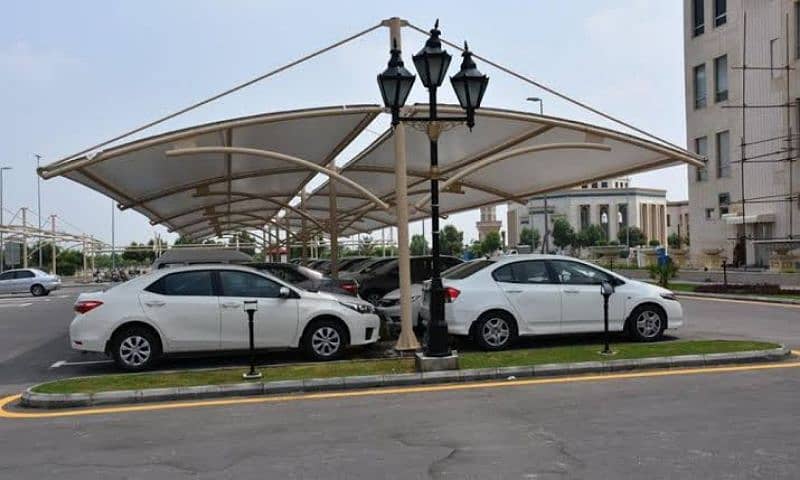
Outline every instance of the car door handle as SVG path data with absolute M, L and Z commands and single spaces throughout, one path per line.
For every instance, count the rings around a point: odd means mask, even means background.
M 573 294 L 577 294 L 581 292 L 578 290 L 563 290 L 564 293 Z
M 151 300 L 145 302 L 146 305 L 152 307 L 160 307 L 165 305 L 165 302 L 160 300 Z
M 242 304 L 238 302 L 225 302 L 222 304 L 223 308 L 236 308 L 242 306 Z
M 505 290 L 505 292 L 511 294 L 515 294 L 522 293 L 522 290 Z

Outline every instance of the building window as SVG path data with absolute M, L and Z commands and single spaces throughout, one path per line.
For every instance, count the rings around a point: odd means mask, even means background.
M 666 216 L 666 221 L 667 227 L 671 227 L 671 216 L 672 215 L 668 214 Z
M 718 196 L 719 212 L 719 216 L 721 217 L 729 212 L 730 198 L 730 193 L 719 193 Z
M 581 188 L 583 189 L 587 189 L 588 187 L 588 185 L 582 185 Z
M 706 83 L 706 78 L 705 63 L 697 66 L 693 68 L 694 109 L 701 109 L 706 107 L 706 98 L 707 94 Z
M 715 208 L 706 208 L 705 211 L 705 218 L 708 220 L 713 219 L 714 213 Z
M 704 33 L 704 0 L 692 0 L 693 6 L 693 35 L 696 36 L 700 35 Z
M 714 20 L 715 28 L 725 24 L 727 21 L 727 0 L 714 0 Z
M 715 98 L 715 102 L 720 102 L 728 99 L 728 65 L 727 54 L 714 59 L 714 72 Z
M 601 181 L 601 186 L 602 188 L 606 188 L 608 187 L 608 183 L 607 181 L 603 181 L 602 183 Z
M 595 182 L 596 183 L 592 183 L 591 188 L 598 188 L 598 184 Z
M 771 73 L 773 78 L 777 78 L 781 76 L 782 70 L 782 66 L 776 63 L 780 60 L 779 47 L 779 39 L 776 38 L 771 40 L 769 44 L 770 64 Z
M 725 131 L 717 133 L 716 138 L 717 172 L 717 178 L 730 177 L 731 173 L 730 155 L 729 136 L 729 131 Z
M 703 157 L 707 157 L 708 153 L 707 137 L 703 136 L 695 139 L 695 153 Z M 695 167 L 695 180 L 698 182 L 706 181 L 708 177 L 707 167 Z
M 589 226 L 590 222 L 590 205 L 580 205 L 580 225 L 582 231 Z

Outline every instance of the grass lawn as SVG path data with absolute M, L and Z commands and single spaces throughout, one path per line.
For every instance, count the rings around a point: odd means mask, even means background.
M 241 376 L 246 367 L 221 369 L 159 373 L 119 374 L 60 380 L 36 386 L 33 391 L 40 393 L 93 393 L 106 391 L 240 383 L 244 381 Z M 603 348 L 598 344 L 592 345 L 564 346 L 544 348 L 518 349 L 496 352 L 467 352 L 460 354 L 460 365 L 462 369 L 536 365 L 541 364 L 606 360 L 610 358 L 597 353 Z M 363 375 L 379 375 L 415 372 L 414 360 L 409 358 L 402 359 L 362 360 L 261 367 L 262 381 L 292 380 Z M 637 343 L 612 344 L 612 348 L 617 352 L 611 359 L 629 359 L 649 357 L 713 353 L 769 349 L 779 347 L 771 343 L 746 341 L 700 340 L 696 341 L 667 341 L 647 344 Z
M 676 292 L 695 292 L 696 288 L 701 285 L 697 284 L 693 284 L 681 283 L 675 282 L 677 283 L 670 283 L 668 288 Z M 800 300 L 800 295 L 786 294 L 778 294 L 774 295 L 764 294 L 734 294 L 739 296 L 758 297 L 777 298 L 793 300 Z

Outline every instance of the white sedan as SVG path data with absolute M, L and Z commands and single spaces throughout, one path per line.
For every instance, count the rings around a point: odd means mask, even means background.
M 350 296 L 310 292 L 289 285 L 269 275 L 249 268 L 230 265 L 197 265 L 155 271 L 101 292 L 87 293 L 79 295 L 74 308 L 77 313 L 70 326 L 70 340 L 72 348 L 83 351 L 101 352 L 111 355 L 120 368 L 132 371 L 143 370 L 153 365 L 163 354 L 218 351 L 240 351 L 249 348 L 248 324 L 244 304 L 246 300 L 257 300 L 254 325 L 255 348 L 260 349 L 302 348 L 312 360 L 330 360 L 340 357 L 346 346 L 370 344 L 378 340 L 380 323 L 373 306 L 366 302 Z
M 614 331 L 625 331 L 636 341 L 653 341 L 659 339 L 667 328 L 673 329 L 683 326 L 684 319 L 682 307 L 672 292 L 657 286 L 623 277 L 615 273 L 571 257 L 530 254 L 472 261 L 447 271 L 443 278 L 445 294 L 445 318 L 451 335 L 470 336 L 482 349 L 495 350 L 506 348 L 519 336 L 604 331 L 603 300 L 599 285 L 606 280 L 616 288 L 609 300 L 609 330 Z M 420 315 L 427 324 L 429 318 L 430 292 L 428 282 L 425 287 Z

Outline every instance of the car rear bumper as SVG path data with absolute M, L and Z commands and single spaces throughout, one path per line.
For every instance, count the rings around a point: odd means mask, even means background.
M 76 316 L 70 325 L 69 332 L 70 345 L 72 349 L 80 351 L 104 353 L 106 348 L 106 339 L 100 337 L 94 332 L 84 326 L 82 320 L 82 316 Z

